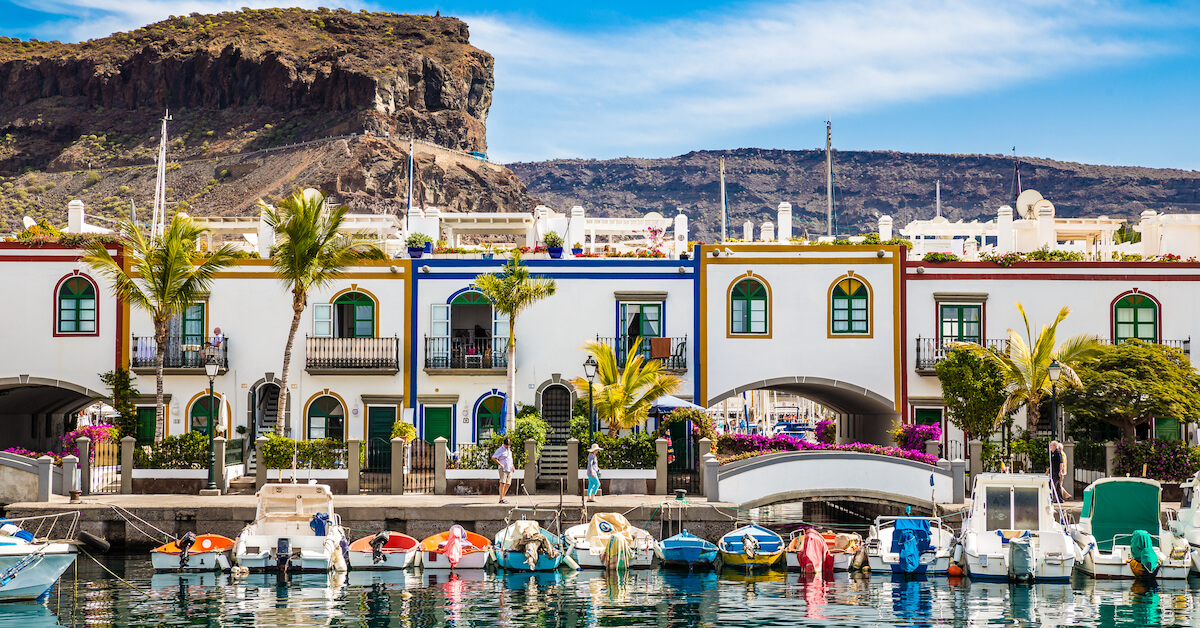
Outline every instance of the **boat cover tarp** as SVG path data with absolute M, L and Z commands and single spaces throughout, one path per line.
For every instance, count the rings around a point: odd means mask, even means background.
M 590 522 L 586 536 L 586 540 L 592 553 L 598 555 L 608 546 L 611 538 L 615 535 L 622 536 L 626 546 L 633 546 L 633 536 L 632 527 L 623 515 L 613 512 L 594 514 Z
M 1141 529 L 1152 536 L 1158 535 L 1160 530 L 1160 487 L 1156 482 L 1121 478 L 1111 481 L 1097 482 L 1085 490 L 1085 503 L 1090 492 L 1091 504 L 1090 519 L 1092 536 L 1096 539 L 1098 549 L 1105 552 L 1112 552 L 1115 537 L 1117 545 L 1128 545 L 1133 534 Z M 1083 518 L 1089 514 L 1084 510 Z
M 914 572 L 920 565 L 920 557 L 922 552 L 927 551 L 930 547 L 930 523 L 927 519 L 915 518 L 899 518 L 894 521 L 894 527 L 892 536 L 891 551 L 898 553 L 901 572 L 909 573 Z
M 1032 578 L 1035 572 L 1036 563 L 1032 554 L 1031 537 L 1030 532 L 1026 531 L 1019 536 L 1010 539 L 1008 546 L 1009 556 L 1008 574 L 1010 579 L 1023 580 Z
M 829 551 L 828 545 L 824 537 L 814 529 L 808 529 L 805 534 L 803 549 L 800 562 L 802 570 L 807 573 L 833 573 L 833 557 Z
M 536 564 L 539 553 L 545 554 L 551 558 L 557 558 L 558 550 L 536 521 L 520 520 L 513 523 L 504 539 L 503 549 L 519 551 L 525 555 L 528 566 L 532 569 Z
M 1154 575 L 1159 566 L 1159 562 L 1158 557 L 1154 549 L 1154 544 L 1153 539 L 1150 534 L 1143 530 L 1137 530 L 1133 534 L 1130 546 L 1130 550 L 1132 557 L 1145 571 L 1145 575 Z M 1137 568 L 1135 567 L 1133 572 L 1137 573 Z

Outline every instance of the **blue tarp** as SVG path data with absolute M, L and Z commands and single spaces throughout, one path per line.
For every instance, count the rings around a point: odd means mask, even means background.
M 899 554 L 900 570 L 906 573 L 912 573 L 920 567 L 920 555 L 930 548 L 930 523 L 927 519 L 911 518 L 900 518 L 895 520 L 891 546 L 891 551 Z
M 329 523 L 329 514 L 326 513 L 319 512 L 315 514 L 310 522 L 310 526 L 313 530 L 316 536 L 326 536 L 326 529 Z

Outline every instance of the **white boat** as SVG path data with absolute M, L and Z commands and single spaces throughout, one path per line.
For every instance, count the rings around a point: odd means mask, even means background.
M 984 473 L 975 478 L 972 496 L 972 505 L 964 522 L 960 540 L 962 560 L 970 577 L 977 579 L 1051 581 L 1068 581 L 1076 562 L 1074 543 L 1061 520 L 1062 512 L 1054 509 L 1048 476 L 1037 474 Z
M 945 575 L 952 562 L 956 540 L 954 534 L 943 526 L 940 518 L 929 517 L 898 516 L 894 517 L 877 517 L 870 529 L 866 546 L 868 563 L 873 573 L 934 574 Z
M 563 535 L 567 545 L 569 554 L 580 568 L 605 569 L 605 553 L 611 542 L 620 544 L 628 549 L 627 568 L 646 568 L 650 567 L 656 555 L 662 555 L 659 543 L 648 531 L 631 525 L 624 516 L 618 513 L 595 513 L 589 524 L 581 524 L 568 528 Z
M 359 538 L 349 545 L 349 562 L 352 570 L 401 570 L 416 565 L 420 554 L 419 543 L 414 537 L 397 532 L 383 531 L 375 535 Z
M 1182 494 L 1177 516 L 1170 521 L 1169 528 L 1178 536 L 1184 539 L 1190 546 L 1192 558 L 1192 571 L 1200 574 L 1200 509 L 1196 497 L 1196 489 L 1200 484 L 1200 472 L 1197 472 L 1194 476 L 1181 484 Z
M 448 569 L 463 570 L 484 569 L 490 560 L 492 552 L 492 544 L 487 538 L 473 532 L 468 532 L 458 524 L 453 524 L 449 530 L 426 538 L 420 543 L 421 565 L 424 569 Z
M 1141 577 L 1185 581 L 1193 567 L 1193 553 L 1187 541 L 1161 525 L 1161 485 L 1153 479 L 1112 477 L 1098 480 L 1085 488 L 1079 522 L 1070 526 L 1069 530 L 1077 548 L 1076 568 L 1089 575 L 1099 578 L 1131 579 Z
M 327 485 L 315 484 L 267 484 L 257 493 L 258 503 L 255 520 L 244 528 L 237 538 L 234 548 L 234 558 L 237 564 L 252 571 L 326 572 L 346 570 L 345 537 L 338 515 L 334 512 L 332 493 Z
M 863 546 L 861 535 L 849 533 L 836 533 L 829 531 L 819 533 L 826 545 L 828 553 L 833 557 L 833 572 L 846 572 L 851 570 L 855 557 Z M 796 531 L 792 533 L 785 555 L 788 569 L 805 571 L 803 556 L 806 538 L 806 534 L 800 534 Z
M 161 572 L 188 571 L 229 571 L 231 567 L 230 554 L 234 546 L 234 540 L 220 535 L 205 534 L 197 536 L 190 533 L 179 539 L 163 545 L 151 551 L 152 564 L 155 570 Z
M 77 522 L 78 512 L 68 514 L 8 520 L 0 518 L 0 602 L 37 599 L 53 587 L 61 575 L 74 561 L 77 555 L 74 544 L 36 537 L 22 527 L 38 522 L 49 523 L 48 533 L 64 532 L 68 535 L 74 532 L 75 524 L 73 520 L 69 525 L 70 530 L 56 531 L 53 521 L 72 514 Z

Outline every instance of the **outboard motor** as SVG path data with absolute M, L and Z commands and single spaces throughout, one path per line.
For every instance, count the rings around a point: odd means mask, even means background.
M 374 564 L 387 561 L 387 556 L 382 552 L 382 548 L 387 544 L 390 539 L 390 533 L 385 530 L 375 535 L 368 543 L 372 549 L 372 560 Z
M 276 557 L 277 565 L 280 572 L 287 572 L 290 561 L 291 555 L 290 539 L 282 537 L 277 540 Z
M 1020 536 L 1009 540 L 1008 545 L 1009 552 L 1008 573 L 1010 579 L 1018 581 L 1032 581 L 1035 573 L 1036 565 L 1032 550 L 1032 538 L 1027 531 Z
M 189 532 L 176 540 L 176 544 L 180 551 L 179 568 L 183 569 L 187 567 L 189 563 L 189 551 L 196 539 L 194 532 Z
M 744 552 L 748 558 L 754 558 L 757 554 L 760 547 L 758 540 L 750 534 L 743 534 L 742 543 Z

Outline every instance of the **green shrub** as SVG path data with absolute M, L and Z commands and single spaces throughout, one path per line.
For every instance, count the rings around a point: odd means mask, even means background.
M 287 469 L 292 467 L 293 455 L 295 455 L 297 468 L 314 469 L 331 469 L 345 467 L 345 456 L 344 443 L 335 439 L 295 440 L 268 433 L 268 441 L 259 453 L 262 460 L 272 469 Z
M 597 432 L 595 436 L 596 442 L 602 449 L 597 453 L 601 469 L 652 469 L 656 467 L 657 457 L 655 437 L 652 433 L 642 432 L 612 438 L 606 434 Z M 587 459 L 586 428 L 585 423 L 585 433 L 579 444 L 579 468 L 585 468 Z
M 209 457 L 208 448 L 209 438 L 200 432 L 190 432 L 184 435 L 170 436 L 147 447 L 135 449 L 135 468 L 152 469 L 207 469 Z
M 94 171 L 89 171 L 86 176 L 85 181 L 84 187 L 90 187 L 98 183 L 102 180 L 102 176 L 98 173 Z

